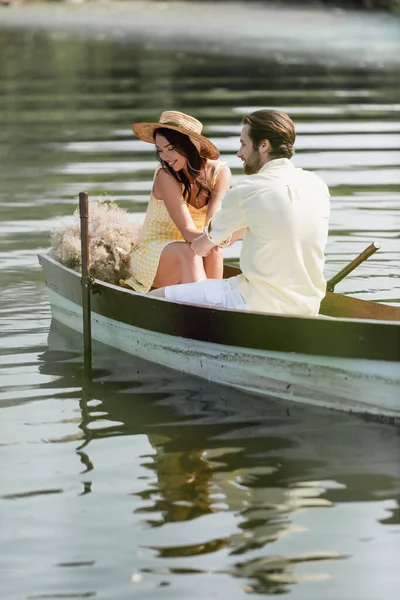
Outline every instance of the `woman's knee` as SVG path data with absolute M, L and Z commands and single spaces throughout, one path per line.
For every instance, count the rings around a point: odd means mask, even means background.
M 188 262 L 193 263 L 198 262 L 197 258 L 201 258 L 197 256 L 196 256 L 191 247 L 191 244 L 187 242 L 183 242 L 179 244 L 178 251 L 178 255 L 181 262 L 188 263 Z
M 156 276 L 153 283 L 154 287 L 173 285 L 177 283 L 187 283 L 202 280 L 206 278 L 202 257 L 196 256 L 193 251 L 189 242 L 173 242 L 166 247 L 163 251 Z

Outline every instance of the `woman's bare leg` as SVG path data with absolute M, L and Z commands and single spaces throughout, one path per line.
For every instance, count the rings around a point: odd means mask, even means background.
M 204 267 L 207 279 L 221 279 L 223 276 L 223 250 L 215 246 L 208 256 L 204 257 Z
M 166 286 L 203 280 L 207 278 L 204 268 L 203 259 L 195 255 L 189 243 L 185 242 L 172 242 L 164 248 L 161 254 L 158 269 L 155 277 L 152 286 L 157 288 Z

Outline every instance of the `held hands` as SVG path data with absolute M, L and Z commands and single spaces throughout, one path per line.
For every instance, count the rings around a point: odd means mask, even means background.
M 195 239 L 194 239 L 191 245 L 192 249 L 196 255 L 203 257 L 207 256 L 215 246 L 209 240 L 205 234 L 203 234 Z

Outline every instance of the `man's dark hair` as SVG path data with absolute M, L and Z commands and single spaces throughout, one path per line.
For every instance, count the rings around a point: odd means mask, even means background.
M 258 148 L 263 140 L 269 140 L 271 147 L 270 158 L 290 158 L 294 155 L 294 150 L 293 146 L 296 138 L 295 128 L 292 120 L 287 114 L 276 110 L 266 110 L 259 110 L 247 115 L 243 119 L 243 124 L 249 126 L 249 136 L 253 143 L 254 149 Z

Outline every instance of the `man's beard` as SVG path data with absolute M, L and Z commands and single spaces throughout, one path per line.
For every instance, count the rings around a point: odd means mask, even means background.
M 259 171 L 263 165 L 259 152 L 255 150 L 253 150 L 248 158 L 244 164 L 244 168 L 245 174 L 250 175 L 254 174 L 259 172 Z

